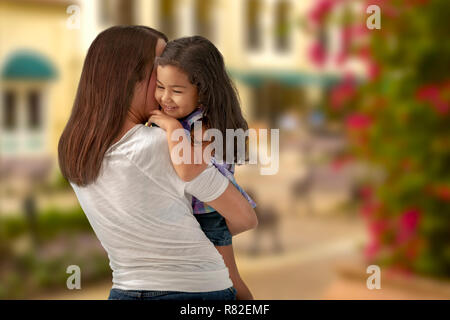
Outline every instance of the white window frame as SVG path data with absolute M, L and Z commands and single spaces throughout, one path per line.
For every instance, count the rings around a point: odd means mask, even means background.
M 49 144 L 49 122 L 48 93 L 48 89 L 46 83 L 41 81 L 6 81 L 0 87 L 0 153 L 3 158 L 7 158 L 25 156 L 38 156 L 48 154 Z M 6 130 L 3 126 L 4 104 L 3 96 L 6 91 L 12 91 L 16 94 L 17 104 L 17 126 L 12 130 Z M 28 127 L 28 115 L 27 96 L 30 91 L 37 91 L 40 95 L 40 111 L 41 127 L 37 129 L 32 129 Z

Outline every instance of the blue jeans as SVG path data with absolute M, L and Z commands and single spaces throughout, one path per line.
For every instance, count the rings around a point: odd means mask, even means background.
M 209 213 L 199 214 L 194 214 L 194 216 L 200 224 L 202 230 L 211 242 L 216 246 L 227 246 L 232 244 L 232 236 L 227 226 L 225 219 L 217 212 L 213 212 Z
M 205 292 L 188 292 L 166 291 L 158 291 L 136 290 L 123 290 L 114 288 L 110 290 L 110 294 L 107 300 L 236 300 L 236 289 L 233 287 L 231 287 L 226 289 L 217 291 Z

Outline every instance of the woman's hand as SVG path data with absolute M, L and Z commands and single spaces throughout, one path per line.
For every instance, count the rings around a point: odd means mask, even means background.
M 154 110 L 150 112 L 151 115 L 149 119 L 149 123 L 154 123 L 160 127 L 162 129 L 166 131 L 171 131 L 178 128 L 182 128 L 180 122 L 176 119 L 170 116 L 159 110 Z
M 208 163 L 203 160 L 203 148 L 198 149 L 193 147 L 189 138 L 186 134 L 180 122 L 176 119 L 159 110 L 153 110 L 148 121 L 154 123 L 164 130 L 166 131 L 168 145 L 171 157 L 172 163 L 177 174 L 183 181 L 190 181 L 199 175 L 206 168 Z M 189 151 L 185 159 L 184 154 L 185 150 Z M 179 128 L 182 131 L 180 136 L 180 132 L 176 132 Z M 176 146 L 177 148 L 175 153 L 174 151 Z M 201 159 L 200 161 L 196 161 L 196 159 Z

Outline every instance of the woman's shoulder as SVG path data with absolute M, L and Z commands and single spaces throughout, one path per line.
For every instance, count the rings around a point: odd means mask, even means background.
M 134 154 L 139 151 L 148 150 L 148 148 L 153 146 L 160 145 L 165 142 L 165 132 L 161 129 L 157 127 L 147 127 L 141 124 L 137 124 L 127 132 L 126 132 L 124 136 L 108 150 L 109 153 Z
M 161 166 L 166 163 L 170 165 L 169 151 L 165 131 L 157 127 L 149 127 L 139 124 L 129 130 L 119 142 L 112 151 L 111 155 L 115 154 L 120 157 L 126 157 L 130 161 L 136 165 L 142 170 L 144 170 L 157 164 Z
M 132 142 L 140 146 L 145 147 L 151 146 L 157 144 L 166 143 L 166 135 L 164 130 L 158 127 L 149 127 L 140 124 L 132 136 Z

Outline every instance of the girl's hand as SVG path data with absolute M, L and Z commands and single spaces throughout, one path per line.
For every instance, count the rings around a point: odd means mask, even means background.
M 151 115 L 149 119 L 149 123 L 154 123 L 159 126 L 162 130 L 169 131 L 178 128 L 182 128 L 180 122 L 176 119 L 166 114 L 159 110 L 154 110 L 150 112 Z

